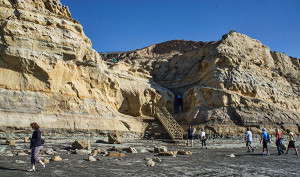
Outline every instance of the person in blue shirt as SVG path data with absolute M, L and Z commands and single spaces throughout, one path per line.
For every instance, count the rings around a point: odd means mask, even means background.
M 266 155 L 270 155 L 268 148 L 268 143 L 270 142 L 270 138 L 268 133 L 266 132 L 265 128 L 262 128 L 262 131 L 260 143 L 264 144 L 263 145 L 263 149 L 261 154 L 264 155 L 265 149 L 266 151 Z

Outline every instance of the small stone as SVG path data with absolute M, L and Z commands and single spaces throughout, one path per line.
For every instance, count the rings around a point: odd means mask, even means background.
M 129 147 L 126 151 L 129 153 L 137 153 L 137 149 L 135 148 Z
M 20 156 L 27 156 L 28 154 L 24 152 L 18 152 L 17 155 Z
M 112 152 L 108 154 L 108 156 L 113 157 L 125 157 L 125 154 L 123 153 L 116 153 Z
M 54 153 L 53 149 L 51 148 L 47 148 L 45 152 L 45 154 L 49 155 L 53 155 Z
M 97 156 L 99 152 L 98 149 L 94 149 L 92 152 L 93 157 L 94 156 Z
M 152 158 L 152 162 L 153 161 L 157 163 L 161 162 L 162 160 L 160 158 L 156 157 L 157 158 Z
M 95 156 L 89 156 L 88 160 L 92 162 L 97 161 L 94 157 Z
M 57 147 L 53 147 L 54 152 L 55 151 L 59 151 L 61 149 Z
M 112 134 L 108 134 L 108 143 L 111 144 L 116 144 L 114 143 L 118 144 L 121 144 L 122 139 L 120 134 L 118 133 L 110 133 Z
M 146 166 L 154 166 L 155 164 L 155 162 L 151 159 L 146 162 Z
M 181 155 L 192 155 L 192 152 L 191 151 L 187 151 L 181 150 L 183 151 L 178 151 L 178 154 Z
M 97 161 L 100 161 L 101 159 L 102 158 L 97 158 Z
M 30 143 L 30 140 L 26 137 L 24 137 L 24 143 Z
M 234 154 L 230 154 L 229 157 L 234 158 L 236 156 Z
M 25 164 L 27 162 L 20 160 L 15 160 L 15 163 L 20 164 Z
M 177 151 L 171 151 L 167 152 L 162 152 L 158 153 L 158 156 L 171 156 L 176 157 L 177 153 Z
M 82 155 L 89 155 L 93 152 L 91 150 L 81 149 L 74 151 L 77 153 L 75 154 Z
M 45 158 L 41 161 L 44 161 L 42 162 L 48 164 L 49 162 L 49 160 Z
M 75 149 L 87 149 L 89 150 L 91 148 L 90 141 L 91 140 L 85 139 L 81 140 L 77 140 L 72 144 L 72 148 Z
M 16 141 L 14 140 L 6 140 L 6 145 L 13 146 L 15 145 Z
M 154 149 L 154 153 L 167 152 L 167 150 L 168 152 L 167 147 L 163 146 L 155 146 Z
M 55 161 L 62 161 L 62 158 L 61 157 L 57 155 L 57 156 L 52 157 L 52 159 L 50 160 Z

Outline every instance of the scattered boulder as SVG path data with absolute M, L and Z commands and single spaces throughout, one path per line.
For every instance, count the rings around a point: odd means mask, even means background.
M 93 152 L 91 150 L 81 149 L 74 151 L 77 153 L 75 154 L 82 155 L 89 155 Z
M 30 143 L 30 141 L 26 136 L 24 139 L 24 143 Z
M 23 164 L 27 163 L 27 162 L 20 160 L 15 160 L 15 163 L 19 164 Z
M 234 154 L 230 154 L 229 157 L 234 158 L 236 156 Z
M 113 157 L 125 157 L 125 154 L 124 153 L 120 153 L 110 152 L 108 155 L 108 156 Z
M 77 140 L 72 144 L 72 148 L 75 149 L 88 149 L 88 151 L 91 147 L 90 142 L 91 141 L 87 139 L 83 139 L 81 140 Z
M 95 156 L 89 156 L 88 160 L 92 162 L 97 161 L 94 157 Z
M 118 133 L 110 133 L 112 134 L 108 134 L 108 143 L 111 144 L 121 144 L 122 139 L 120 134 Z
M 102 159 L 98 157 L 97 160 L 98 161 L 100 161 Z
M 45 154 L 49 155 L 53 155 L 54 153 L 53 149 L 52 148 L 48 148 L 45 150 Z
M 155 146 L 154 149 L 154 153 L 167 152 L 167 150 L 168 152 L 167 147 L 163 146 Z
M 161 162 L 162 160 L 160 158 L 156 157 L 157 158 L 152 158 L 152 162 L 153 161 L 157 163 Z
M 18 152 L 17 155 L 20 156 L 27 156 L 28 154 L 22 151 L 20 152 Z
M 53 147 L 54 152 L 55 151 L 59 151 L 61 149 L 57 147 Z
M 93 157 L 94 156 L 97 156 L 100 151 L 97 150 L 99 149 L 94 149 L 92 152 Z
M 193 152 L 189 151 L 181 150 L 183 151 L 178 151 L 178 154 L 181 155 L 192 155 L 192 153 Z
M 15 145 L 16 141 L 14 140 L 6 140 L 6 145 L 13 146 Z
M 138 154 L 139 153 L 148 153 L 149 151 L 148 152 L 147 148 L 142 147 L 138 147 L 136 148 L 135 148 Z
M 57 155 L 51 158 L 53 159 L 50 160 L 55 161 L 62 161 L 62 158 L 59 156 Z
M 45 158 L 42 159 L 43 163 L 48 164 L 49 162 L 49 160 Z
M 146 162 L 146 166 L 152 166 L 152 168 L 155 164 L 155 162 L 151 159 Z
M 130 147 L 128 148 L 123 149 L 128 153 L 137 153 L 137 149 L 135 148 Z
M 0 153 L 4 152 L 7 146 L 0 146 Z
M 177 151 L 171 151 L 167 152 L 162 152 L 158 153 L 158 156 L 171 156 L 176 157 L 177 153 Z

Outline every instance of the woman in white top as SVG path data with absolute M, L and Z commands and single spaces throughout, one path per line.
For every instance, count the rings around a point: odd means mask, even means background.
M 207 140 L 204 130 L 202 130 L 201 133 L 200 137 L 202 142 L 202 150 L 204 145 L 205 146 L 207 150 L 206 141 Z

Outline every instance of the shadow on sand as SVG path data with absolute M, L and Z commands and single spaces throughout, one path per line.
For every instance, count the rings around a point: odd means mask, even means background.
M 25 172 L 27 171 L 23 169 L 9 168 L 1 166 L 0 166 L 0 170 L 4 170 L 15 171 L 25 171 Z

